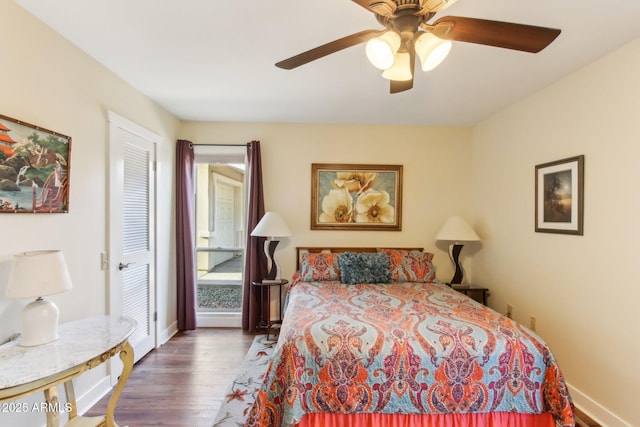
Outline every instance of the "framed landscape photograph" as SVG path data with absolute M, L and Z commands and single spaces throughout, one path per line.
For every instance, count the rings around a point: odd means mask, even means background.
M 0 114 L 0 213 L 67 213 L 69 208 L 69 179 L 71 144 L 71 137 L 5 116 Z
M 311 230 L 374 230 L 401 231 L 402 195 L 402 165 L 331 164 L 312 164 L 311 215 Z
M 560 160 L 535 166 L 535 231 L 539 232 L 583 235 L 583 203 L 584 155 Z

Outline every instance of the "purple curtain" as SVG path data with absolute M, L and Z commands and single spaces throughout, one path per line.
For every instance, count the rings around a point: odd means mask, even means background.
M 189 141 L 178 139 L 176 158 L 176 251 L 177 273 L 177 312 L 178 330 L 191 330 L 196 329 L 196 274 L 195 255 L 194 218 L 194 173 L 195 169 L 193 144 Z
M 242 328 L 246 331 L 255 331 L 261 315 L 260 308 L 267 307 L 267 312 L 262 314 L 269 320 L 268 306 L 269 307 L 268 295 L 264 294 L 258 289 L 252 286 L 252 282 L 262 280 L 267 274 L 267 265 L 263 250 L 264 237 L 254 237 L 250 234 L 265 213 L 262 178 L 261 154 L 259 141 L 252 141 L 247 145 L 248 173 L 247 181 L 248 185 L 247 228 L 243 292 Z

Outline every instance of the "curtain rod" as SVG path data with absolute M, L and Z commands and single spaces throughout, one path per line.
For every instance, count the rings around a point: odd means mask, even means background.
M 191 143 L 190 145 L 191 147 L 198 146 L 225 146 L 234 147 L 249 146 L 250 144 L 251 143 L 239 144 L 197 144 Z

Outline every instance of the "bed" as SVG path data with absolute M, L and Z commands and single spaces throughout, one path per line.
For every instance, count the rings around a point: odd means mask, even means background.
M 291 426 L 308 427 L 331 426 L 394 426 L 447 427 L 451 426 L 574 427 L 573 404 L 557 362 L 546 344 L 531 331 L 436 280 L 431 254 L 417 248 L 298 248 L 298 267 L 287 294 L 284 318 L 271 362 L 247 421 L 247 426 Z

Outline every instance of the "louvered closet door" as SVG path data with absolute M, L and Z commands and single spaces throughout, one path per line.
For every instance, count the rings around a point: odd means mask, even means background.
M 129 339 L 134 349 L 136 361 L 153 349 L 156 343 L 156 329 L 154 321 L 155 307 L 155 249 L 153 220 L 154 216 L 154 182 L 155 144 L 147 139 L 120 127 L 112 128 L 112 150 L 111 161 L 117 165 L 114 179 L 110 179 L 111 185 L 110 197 L 112 202 L 110 224 L 112 228 L 110 235 L 114 241 L 111 245 L 111 273 L 112 299 L 112 314 L 120 314 L 131 317 L 137 321 L 137 327 Z

